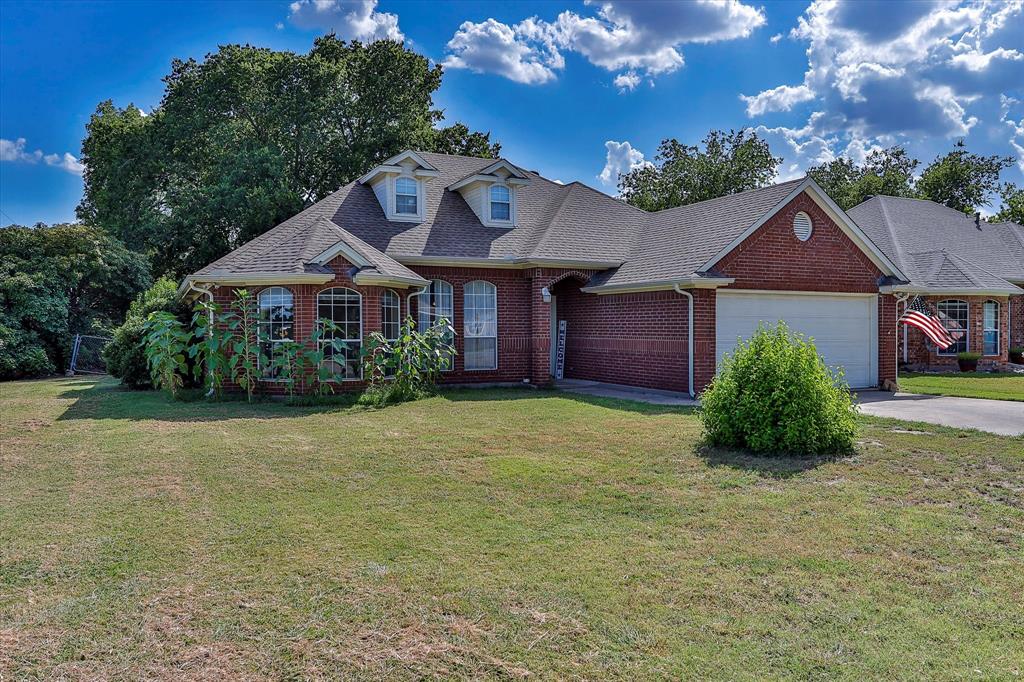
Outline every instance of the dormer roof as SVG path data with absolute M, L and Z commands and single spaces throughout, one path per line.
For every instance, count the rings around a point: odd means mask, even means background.
M 370 182 L 381 174 L 402 174 L 411 166 L 411 173 L 417 177 L 436 177 L 440 174 L 437 168 L 424 159 L 420 153 L 410 150 L 406 150 L 389 158 L 379 165 L 372 169 L 357 181 L 362 185 Z
M 446 188 L 451 191 L 456 191 L 474 182 L 492 183 L 502 181 L 511 185 L 524 185 L 529 184 L 529 177 L 526 172 L 504 159 L 500 159 L 484 168 L 465 176 Z

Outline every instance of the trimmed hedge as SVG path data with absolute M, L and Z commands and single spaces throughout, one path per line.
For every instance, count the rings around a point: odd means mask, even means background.
M 851 451 L 854 441 L 856 408 L 849 389 L 842 376 L 828 368 L 818 354 L 812 340 L 790 331 L 783 322 L 773 327 L 760 326 L 752 338 L 739 343 L 734 353 L 726 356 L 718 374 L 701 396 L 702 407 L 700 416 L 705 428 L 707 442 L 714 445 L 745 448 L 757 453 L 819 454 Z

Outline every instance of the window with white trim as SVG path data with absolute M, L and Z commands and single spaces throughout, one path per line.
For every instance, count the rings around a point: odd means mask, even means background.
M 983 305 L 983 355 L 1000 355 L 999 307 L 999 302 L 988 300 Z
M 321 291 L 317 298 L 317 320 L 329 320 L 337 326 L 335 330 L 323 329 L 320 345 L 325 357 L 323 362 L 332 368 L 334 373 L 346 380 L 360 379 L 362 375 L 360 355 L 362 342 L 361 295 L 357 291 L 342 287 L 336 287 Z
M 957 300 L 942 300 L 937 305 L 938 316 L 944 327 L 956 340 L 950 348 L 937 350 L 939 355 L 955 355 L 969 350 L 968 334 L 969 326 L 969 307 L 967 301 Z
M 497 326 L 496 287 L 492 283 L 484 281 L 473 281 L 464 285 L 464 346 L 463 357 L 465 370 L 491 370 L 497 368 Z
M 289 289 L 282 287 L 269 287 L 259 292 L 258 299 L 257 334 L 262 355 L 268 360 L 267 366 L 261 368 L 261 374 L 264 379 L 273 379 L 277 376 L 273 369 L 273 362 L 282 343 L 292 341 L 294 337 L 294 297 Z
M 408 177 L 400 177 L 395 180 L 395 213 L 405 215 L 418 215 L 418 184 L 416 180 Z
M 398 339 L 400 335 L 401 317 L 401 301 L 399 295 L 393 290 L 388 289 L 383 291 L 381 298 L 381 313 L 382 333 L 385 339 L 389 341 L 394 341 Z
M 425 331 L 438 323 L 442 319 L 447 320 L 449 324 L 454 324 L 453 301 L 453 289 L 451 284 L 442 280 L 431 280 L 425 292 L 417 297 L 418 315 L 418 325 L 421 332 Z M 454 339 L 449 337 L 446 342 L 453 345 Z M 449 363 L 449 370 L 453 368 L 452 363 Z
M 508 187 L 503 185 L 492 185 L 490 188 L 490 218 L 494 221 L 511 221 L 511 193 Z

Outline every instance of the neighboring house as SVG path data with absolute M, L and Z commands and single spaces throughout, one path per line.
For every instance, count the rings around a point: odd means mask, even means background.
M 407 151 L 392 157 L 358 180 L 185 279 L 181 289 L 193 297 L 209 291 L 218 302 L 228 303 L 236 287 L 259 291 L 263 332 L 275 342 L 282 339 L 307 340 L 320 317 L 340 324 L 347 351 L 335 359 L 353 388 L 360 385 L 359 350 L 365 336 L 376 330 L 393 339 L 407 313 L 423 327 L 444 316 L 457 329 L 455 367 L 443 376 L 449 382 L 549 384 L 555 371 L 555 342 L 559 321 L 568 323 L 564 377 L 698 393 L 713 377 L 718 360 L 762 321 L 786 320 L 791 326 L 814 337 L 828 364 L 842 367 L 853 387 L 875 386 L 897 374 L 897 298 L 902 287 L 917 285 L 922 276 L 916 259 L 905 272 L 906 255 L 889 241 L 877 240 L 878 223 L 867 233 L 808 178 L 655 213 L 647 213 L 578 183 L 561 185 L 505 161 Z M 996 300 L 1023 293 L 1011 285 Z M 890 225 L 883 236 L 902 228 Z
M 981 353 L 981 366 L 1008 361 L 1008 348 L 1024 346 L 1024 242 L 1024 227 L 1011 223 L 991 223 L 930 201 L 877 195 L 847 212 L 874 242 L 909 278 L 909 283 L 891 287 L 891 291 L 924 297 L 947 321 L 947 327 L 957 326 L 965 330 L 956 344 L 945 350 L 936 349 L 919 330 L 905 328 L 901 331 L 900 360 L 911 365 L 934 367 L 955 365 L 957 354 L 964 351 Z

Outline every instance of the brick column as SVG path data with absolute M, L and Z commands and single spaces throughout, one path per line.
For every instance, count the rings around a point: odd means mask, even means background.
M 694 386 L 697 396 L 710 383 L 714 376 L 716 368 L 716 289 L 691 289 L 694 300 Z
M 878 299 L 878 381 L 880 386 L 885 384 L 886 380 L 896 380 L 897 372 L 897 357 L 899 346 L 898 340 L 900 332 L 897 328 L 897 305 L 896 296 L 889 294 L 879 294 Z
M 529 372 L 530 382 L 536 386 L 547 386 L 553 381 L 550 372 L 550 362 L 551 340 L 550 336 L 551 316 L 551 305 L 543 300 L 542 289 L 546 287 L 551 279 L 550 273 L 541 268 L 533 270 L 529 288 L 530 324 Z

